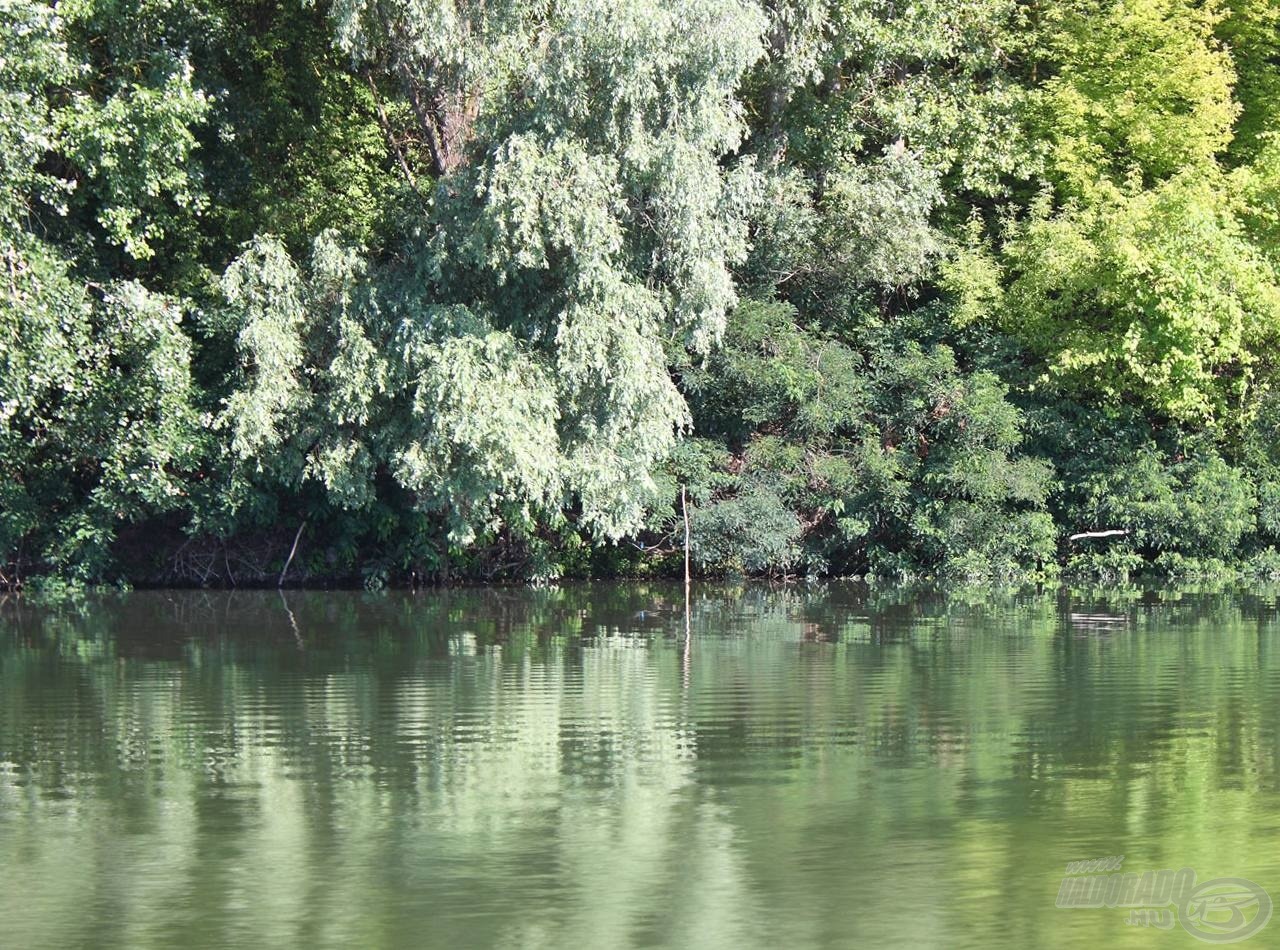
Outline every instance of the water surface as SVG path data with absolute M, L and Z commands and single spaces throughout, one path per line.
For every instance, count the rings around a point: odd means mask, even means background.
M 809 589 L 695 586 L 686 638 L 682 589 L 657 583 L 397 594 L 138 593 L 42 607 L 12 599 L 0 605 L 0 946 L 19 948 L 507 948 L 1206 947 L 1187 934 L 1126 926 L 1124 910 L 1055 908 L 1066 862 L 1122 854 L 1128 870 L 1194 867 L 1201 877 L 1245 876 L 1280 900 L 1280 614 L 1275 591 L 920 592 L 835 585 Z M 1243 946 L 1280 945 L 1280 920 Z

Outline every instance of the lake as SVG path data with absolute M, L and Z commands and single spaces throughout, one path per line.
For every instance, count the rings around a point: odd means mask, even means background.
M 1237 877 L 1280 900 L 1280 589 L 1194 590 L 1152 587 L 1002 591 L 695 584 L 687 619 L 681 585 L 635 583 L 406 593 L 138 592 L 42 605 L 11 598 L 0 605 L 0 946 L 19 948 L 510 948 L 1205 947 L 1182 923 L 1113 906 L 1060 906 L 1067 863 L 1123 856 L 1122 872 L 1193 869 L 1198 881 Z M 1280 920 L 1241 946 L 1280 946 Z M 1241 901 L 1252 920 L 1269 904 Z

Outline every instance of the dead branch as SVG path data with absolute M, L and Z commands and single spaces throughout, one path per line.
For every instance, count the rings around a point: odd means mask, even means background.
M 1068 540 L 1074 542 L 1078 540 L 1110 537 L 1117 536 L 1124 536 L 1129 534 L 1128 529 L 1109 529 L 1109 530 L 1086 532 L 1082 532 L 1071 535 Z

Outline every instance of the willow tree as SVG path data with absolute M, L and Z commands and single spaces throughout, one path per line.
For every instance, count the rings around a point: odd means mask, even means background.
M 603 0 L 407 3 L 337 0 L 331 12 L 336 41 L 377 94 L 397 162 L 420 196 L 407 238 L 383 262 L 365 267 L 330 237 L 318 244 L 316 262 L 300 268 L 270 239 L 260 241 L 228 273 L 222 331 L 234 335 L 239 356 L 221 425 L 231 430 L 231 459 L 242 471 L 271 470 L 282 479 L 323 484 L 331 502 L 358 507 L 370 499 L 355 488 L 382 474 L 413 494 L 419 509 L 445 516 L 455 545 L 502 526 L 521 528 L 568 510 L 598 537 L 615 538 L 638 527 L 654 492 L 651 471 L 688 423 L 688 411 L 667 370 L 678 351 L 706 352 L 718 340 L 736 296 L 729 267 L 745 253 L 745 215 L 756 181 L 750 164 L 732 159 L 745 128 L 735 89 L 760 52 L 764 17 L 745 0 Z M 335 388 L 353 394 L 352 399 L 329 398 Z

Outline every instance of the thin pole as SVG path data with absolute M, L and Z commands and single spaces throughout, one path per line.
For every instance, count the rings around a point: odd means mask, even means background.
M 687 495 L 686 488 L 682 485 L 681 490 L 682 511 L 684 524 L 684 553 L 685 557 L 684 574 L 685 637 L 682 661 L 684 687 L 688 687 L 691 660 L 690 645 L 691 636 L 690 599 L 690 527 L 687 503 Z
M 282 587 L 288 570 L 295 555 L 301 535 L 306 524 L 305 518 L 300 525 L 294 539 L 292 547 L 278 580 L 278 588 Z
M 686 488 L 682 484 L 681 491 L 682 510 L 684 525 L 684 575 L 686 591 L 686 601 L 690 580 L 690 524 L 687 505 L 687 497 Z

